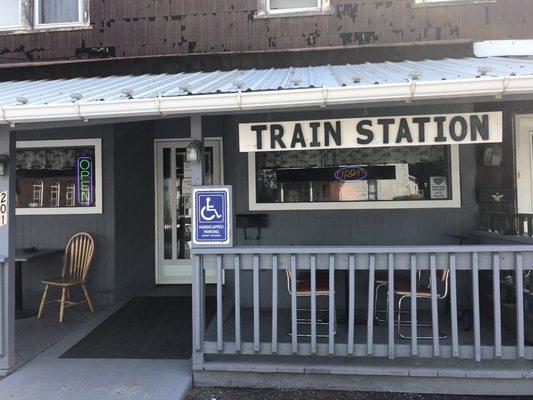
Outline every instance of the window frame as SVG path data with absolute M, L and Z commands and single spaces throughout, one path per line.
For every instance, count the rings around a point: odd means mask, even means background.
M 32 186 L 32 198 L 33 202 L 39 204 L 39 207 L 42 207 L 44 198 L 44 181 L 40 178 L 36 178 Z M 36 193 L 38 193 L 39 197 L 36 197 Z M 37 191 L 38 188 L 38 192 Z
M 495 3 L 499 0 L 413 0 L 414 6 L 417 7 L 445 6 L 450 5 L 457 5 L 476 4 L 491 3 Z
M 34 29 L 39 30 L 39 29 L 60 28 L 82 27 L 87 24 L 84 17 L 85 11 L 85 6 L 88 5 L 88 0 L 78 0 L 78 22 L 49 23 L 41 23 L 39 20 L 40 16 L 39 11 L 42 0 L 34 0 L 33 17 Z
M 330 6 L 330 0 L 316 0 L 320 4 L 316 7 L 293 8 L 274 10 L 270 9 L 270 0 L 258 0 L 258 8 L 254 18 L 264 18 L 287 17 L 309 16 L 316 15 L 324 15 L 332 13 Z
M 94 170 L 95 206 L 89 207 L 83 207 L 69 206 L 61 207 L 29 208 L 16 207 L 15 212 L 16 215 L 66 215 L 103 214 L 103 205 L 102 201 L 103 197 L 102 188 L 103 190 L 102 173 L 102 139 L 96 138 L 94 139 L 79 139 L 57 140 L 25 140 L 17 141 L 16 145 L 16 149 L 35 149 L 65 147 L 71 147 L 94 146 L 95 150 L 95 166 Z
M 54 179 L 51 181 L 50 188 L 50 207 L 54 207 L 55 208 L 59 207 L 60 201 L 61 185 L 58 179 Z M 56 205 L 54 205 L 54 200 L 56 203 Z
M 459 144 L 449 145 L 450 162 L 451 190 L 451 199 L 447 200 L 399 200 L 365 201 L 327 202 L 304 202 L 282 203 L 257 203 L 256 178 L 256 152 L 248 152 L 248 179 L 249 211 L 272 211 L 295 210 L 351 210 L 384 209 L 449 208 L 461 208 L 461 202 L 460 161 L 459 152 Z
M 18 24 L 16 25 L 8 25 L 4 26 L 0 25 L 0 32 L 9 31 L 14 31 L 23 29 L 22 13 L 23 15 L 22 9 L 23 9 L 21 0 L 17 0 L 18 8 Z
M 65 206 L 70 208 L 75 206 L 76 189 L 76 185 L 73 181 L 69 181 L 66 186 L 65 189 Z

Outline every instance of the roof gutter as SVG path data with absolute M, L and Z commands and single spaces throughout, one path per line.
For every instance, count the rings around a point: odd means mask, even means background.
M 416 81 L 416 87 L 411 82 L 388 84 L 363 85 L 344 87 L 323 88 L 296 89 L 199 95 L 189 95 L 169 97 L 159 97 L 144 99 L 125 99 L 109 101 L 79 102 L 61 104 L 37 105 L 30 104 L 2 107 L 0 111 L 0 124 L 15 124 L 82 120 L 86 121 L 102 119 L 141 116 L 172 116 L 228 112 L 255 111 L 290 108 L 303 108 L 361 104 L 384 102 L 407 102 L 429 99 L 452 99 L 478 97 L 493 97 L 498 100 L 504 95 L 533 94 L 533 74 L 524 76 L 488 77 L 460 80 L 430 81 L 432 82 Z

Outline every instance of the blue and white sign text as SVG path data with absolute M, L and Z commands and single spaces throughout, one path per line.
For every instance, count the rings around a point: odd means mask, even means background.
M 224 246 L 232 246 L 231 188 L 226 186 L 222 187 L 206 186 L 206 187 L 193 188 L 193 246 L 207 246 L 211 247 Z

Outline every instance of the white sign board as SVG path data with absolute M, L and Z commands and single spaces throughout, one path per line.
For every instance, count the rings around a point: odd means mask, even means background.
M 8 221 L 8 192 L 6 191 L 2 191 L 4 192 L 0 192 L 0 226 L 4 226 L 7 225 Z
M 446 177 L 430 177 L 430 199 L 448 199 L 448 192 L 447 181 Z
M 400 116 L 297 121 L 244 123 L 239 124 L 239 143 L 241 152 L 305 150 L 399 146 L 410 146 L 479 143 L 494 143 L 502 141 L 502 112 L 487 112 L 481 113 Z

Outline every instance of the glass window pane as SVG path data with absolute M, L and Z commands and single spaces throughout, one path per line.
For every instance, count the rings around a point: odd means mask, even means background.
M 96 169 L 95 146 L 67 147 L 23 148 L 16 150 L 17 207 L 21 208 L 74 207 L 94 207 L 96 202 L 95 183 L 95 173 Z
M 270 6 L 269 6 L 271 10 L 293 9 L 308 8 L 316 8 L 320 7 L 320 0 L 270 0 Z
M 164 255 L 164 259 L 172 259 L 172 214 L 171 191 L 171 148 L 164 148 L 163 151 L 163 223 Z
M 0 0 L 1 7 L 0 18 L 0 28 L 12 27 L 16 27 L 20 26 L 20 0 Z
M 370 201 L 429 200 L 451 200 L 451 186 L 449 152 L 447 146 L 414 146 L 412 147 L 387 147 L 383 148 L 272 152 L 256 153 L 257 203 L 265 203 Z
M 39 0 L 40 4 L 39 11 L 39 24 L 53 24 L 75 22 L 80 22 L 79 17 L 79 0 Z

